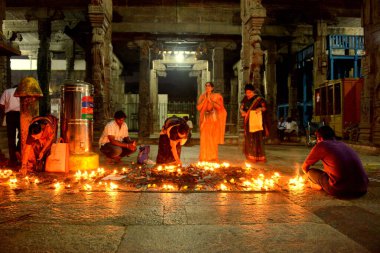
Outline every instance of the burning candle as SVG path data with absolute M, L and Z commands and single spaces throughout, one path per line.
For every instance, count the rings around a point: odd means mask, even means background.
M 228 187 L 226 185 L 222 184 L 220 186 L 220 190 L 225 191 L 229 190 L 228 189 Z
M 61 188 L 61 184 L 62 183 L 58 182 L 54 184 L 55 189 L 58 190 Z
M 118 185 L 112 182 L 110 184 L 110 189 L 113 190 L 117 189 L 118 187 Z

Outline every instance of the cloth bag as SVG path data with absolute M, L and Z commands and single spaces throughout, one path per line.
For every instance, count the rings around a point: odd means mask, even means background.
M 263 129 L 262 114 L 261 110 L 251 110 L 249 116 L 249 132 L 253 133 L 258 131 L 262 131 Z
M 69 173 L 69 147 L 68 143 L 53 143 L 51 149 L 50 154 L 47 158 L 46 160 L 45 171 L 48 172 L 60 172 Z
M 139 147 L 139 151 L 137 159 L 137 163 L 139 164 L 143 164 L 147 162 L 149 158 L 150 148 L 150 146 L 148 145 L 144 145 L 146 146 L 141 146 Z

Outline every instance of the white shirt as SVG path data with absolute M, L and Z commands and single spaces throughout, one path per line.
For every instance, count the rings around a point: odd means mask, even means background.
M 284 131 L 291 133 L 289 132 L 296 131 L 294 132 L 298 133 L 298 126 L 296 122 L 294 121 L 290 121 L 292 122 L 286 122 L 286 130 Z
M 279 120 L 278 125 L 278 129 L 283 130 L 287 129 L 286 128 L 286 122 L 280 122 Z
M 124 121 L 121 127 L 117 124 L 115 120 L 110 121 L 112 122 L 107 123 L 101 136 L 99 140 L 99 145 L 100 147 L 105 144 L 109 142 L 110 142 L 108 136 L 111 135 L 115 137 L 115 140 L 122 142 L 124 138 L 129 136 L 127 124 Z
M 7 113 L 11 111 L 20 111 L 20 101 L 19 97 L 14 97 L 14 94 L 16 90 L 16 86 L 15 88 L 10 88 L 5 90 L 2 95 L 0 99 L 0 104 L 4 106 L 5 108 L 5 113 Z

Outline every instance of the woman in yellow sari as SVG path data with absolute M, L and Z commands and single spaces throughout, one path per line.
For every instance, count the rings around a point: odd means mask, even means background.
M 222 95 L 218 93 L 213 93 L 214 88 L 214 84 L 211 82 L 206 82 L 205 87 L 206 91 L 199 97 L 197 105 L 197 109 L 200 113 L 200 118 L 199 122 L 200 126 L 200 149 L 199 160 L 201 161 L 218 162 L 218 144 L 224 144 L 224 139 L 226 119 L 227 113 L 224 106 L 223 99 Z

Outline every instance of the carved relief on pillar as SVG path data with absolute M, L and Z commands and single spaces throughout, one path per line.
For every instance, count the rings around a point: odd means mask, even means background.
M 103 94 L 103 84 L 104 76 L 103 78 L 104 62 L 104 30 L 101 28 L 93 28 L 92 33 L 92 42 L 91 40 L 92 45 L 91 49 L 92 61 L 92 80 L 95 90 L 95 95 L 99 94 Z
M 266 9 L 262 5 L 260 0 L 255 1 L 251 0 L 246 3 L 247 12 L 246 10 L 247 15 L 243 21 L 244 27 L 248 32 L 249 42 L 251 46 L 250 75 L 250 79 L 249 81 L 253 83 L 256 88 L 261 88 L 261 67 L 263 63 L 263 52 L 261 49 L 261 37 L 260 37 L 262 25 L 263 25 L 266 15 Z
M 250 80 L 254 85 L 255 87 L 260 89 L 261 87 L 261 67 L 263 64 L 263 57 L 264 53 L 261 49 L 261 37 L 258 35 L 254 35 L 250 37 L 250 41 L 252 48 L 252 56 L 250 70 Z

